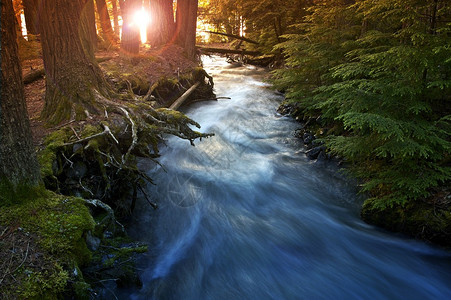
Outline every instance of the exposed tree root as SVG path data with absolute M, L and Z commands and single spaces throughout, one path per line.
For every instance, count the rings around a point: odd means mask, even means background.
M 75 123 L 71 122 L 65 124 L 56 134 L 60 134 L 61 141 L 50 145 L 47 141 L 47 148 L 52 149 L 55 154 L 47 158 L 48 169 L 53 173 L 43 177 L 49 189 L 56 189 L 65 194 L 75 194 L 89 199 L 94 198 L 114 209 L 120 214 L 129 214 L 133 208 L 138 188 L 152 207 L 156 208 L 156 204 L 150 201 L 143 187 L 146 182 L 153 183 L 148 174 L 137 168 L 137 157 L 143 157 L 155 160 L 159 155 L 158 144 L 163 141 L 165 135 L 173 135 L 189 141 L 193 146 L 196 139 L 213 136 L 211 133 L 203 133 L 193 130 L 191 125 L 200 128 L 199 124 L 182 113 L 173 109 L 161 108 L 155 109 L 149 99 L 158 88 L 153 85 L 145 96 L 135 95 L 131 87 L 127 92 L 127 96 L 115 101 L 107 98 L 93 88 L 93 93 L 99 113 L 92 115 L 84 121 Z M 185 92 L 178 106 L 189 97 L 198 97 L 194 91 L 197 87 L 211 90 L 213 83 L 211 78 L 201 69 L 195 71 L 192 80 L 197 82 L 191 90 Z M 208 77 L 208 86 L 204 81 Z

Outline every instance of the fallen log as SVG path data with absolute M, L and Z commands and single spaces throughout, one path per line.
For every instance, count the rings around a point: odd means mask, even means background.
M 43 67 L 35 70 L 34 70 L 23 77 L 23 83 L 25 84 L 29 84 L 44 77 L 45 75 L 45 70 Z M 110 56 L 106 57 L 102 57 L 96 58 L 96 61 L 99 63 L 109 60 L 114 58 L 114 56 Z
M 33 71 L 24 76 L 23 79 L 24 84 L 29 84 L 45 76 L 45 72 L 44 68 L 40 68 L 38 69 Z
M 200 82 L 197 82 L 192 86 L 181 96 L 168 108 L 176 111 L 183 103 L 191 94 L 200 84 Z
M 259 42 L 252 40 L 251 39 L 236 35 L 224 33 L 211 31 L 203 31 L 207 33 L 220 35 L 232 38 L 241 40 L 247 42 L 255 44 L 259 44 Z
M 240 50 L 231 49 L 215 48 L 203 47 L 197 46 L 197 47 L 201 52 L 208 53 L 230 54 L 237 54 L 255 56 L 259 56 L 262 54 L 258 51 L 254 51 Z

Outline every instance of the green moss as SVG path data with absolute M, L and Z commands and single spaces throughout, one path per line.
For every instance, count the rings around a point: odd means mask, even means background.
M 18 292 L 23 298 L 28 299 L 57 299 L 57 296 L 64 291 L 64 289 L 69 278 L 68 272 L 62 269 L 61 265 L 55 264 L 54 269 L 50 270 L 46 270 L 42 272 L 38 272 L 34 273 L 30 271 L 27 276 L 22 285 L 19 287 Z
M 81 121 L 86 119 L 86 117 L 85 108 L 81 105 L 74 105 L 75 116 L 75 120 L 77 121 Z
M 40 193 L 40 198 L 21 204 L 7 207 L 1 211 L 0 220 L 5 223 L 13 223 L 18 224 L 25 229 L 29 231 L 38 233 L 41 238 L 39 242 L 43 249 L 52 253 L 59 254 L 65 256 L 71 256 L 69 252 L 78 247 L 79 240 L 83 240 L 83 233 L 94 228 L 94 221 L 89 212 L 82 199 L 64 196 L 55 194 L 49 191 L 45 191 Z
M 91 136 L 95 134 L 99 133 L 103 131 L 100 127 L 101 126 L 95 126 L 91 125 L 87 124 L 89 125 L 84 126 L 83 130 L 81 134 L 81 136 L 82 138 Z
M 38 159 L 41 169 L 41 174 L 42 178 L 54 176 L 53 166 L 56 161 L 58 149 L 63 146 L 63 145 L 69 138 L 72 133 L 69 128 L 64 128 L 66 129 L 61 129 L 53 132 L 46 138 L 44 142 L 45 148 L 38 153 Z
M 44 187 L 40 185 L 38 186 L 33 186 L 25 184 L 20 184 L 15 186 L 6 178 L 2 178 L 0 181 L 0 207 L 13 205 L 27 202 L 37 198 L 43 197 L 47 193 Z
M 73 289 L 77 298 L 78 299 L 82 300 L 89 299 L 89 290 L 91 286 L 87 283 L 83 281 L 77 281 L 72 284 Z
M 17 204 L 0 207 L 0 224 L 7 226 L 19 226 L 24 232 L 28 232 L 37 237 L 35 240 L 39 249 L 33 249 L 41 254 L 39 259 L 43 262 L 42 268 L 30 267 L 25 263 L 15 276 L 19 283 L 15 292 L 20 298 L 33 299 L 56 299 L 63 291 L 69 278 L 69 272 L 63 268 L 68 267 L 72 270 L 74 266 L 85 264 L 91 259 L 91 254 L 86 246 L 84 235 L 89 230 L 93 230 L 95 223 L 82 199 L 59 195 L 41 188 L 34 194 L 33 199 L 29 198 L 17 199 Z
M 186 115 L 179 111 L 165 108 L 160 108 L 156 110 L 156 111 L 165 115 L 167 123 L 172 124 L 190 121 L 190 120 Z

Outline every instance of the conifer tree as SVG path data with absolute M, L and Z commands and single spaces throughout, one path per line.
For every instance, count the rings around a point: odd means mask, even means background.
M 446 1 L 388 0 L 383 1 L 365 0 L 351 4 L 347 1 L 332 1 L 312 7 L 306 21 L 296 26 L 298 33 L 286 36 L 287 41 L 278 45 L 287 56 L 288 69 L 276 72 L 276 83 L 282 88 L 287 88 L 289 98 L 296 103 L 300 112 L 315 115 L 321 114 L 329 126 L 341 127 L 346 132 L 336 132 L 326 140 L 332 151 L 348 159 L 357 175 L 365 180 L 364 189 L 375 197 L 374 206 L 380 208 L 405 203 L 428 195 L 431 188 L 450 180 L 451 171 L 446 162 L 451 148 L 450 139 L 451 49 L 445 45 L 450 45 L 450 6 Z

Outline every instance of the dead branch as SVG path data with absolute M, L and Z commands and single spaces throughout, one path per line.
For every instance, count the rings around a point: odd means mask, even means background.
M 103 209 L 107 212 L 107 216 L 99 223 L 102 224 L 103 224 L 108 221 L 111 220 L 115 223 L 119 225 L 121 228 L 122 232 L 125 232 L 125 229 L 123 225 L 117 221 L 114 215 L 114 211 L 113 210 L 110 206 L 103 202 L 97 199 L 83 199 L 86 203 L 95 207 L 99 207 Z
M 70 124 L 76 121 L 74 120 L 76 119 L 73 119 L 68 122 L 60 125 L 59 125 L 55 127 L 51 128 L 51 130 L 55 130 L 61 128 Z
M 213 48 L 197 46 L 197 47 L 201 52 L 208 53 L 230 54 L 239 54 L 244 55 L 257 56 L 261 55 L 261 52 L 257 51 L 237 50 L 233 49 Z
M 80 140 L 80 138 L 76 131 L 75 130 L 72 126 L 69 126 L 78 140 Z
M 137 186 L 140 190 L 149 204 L 155 211 L 158 207 L 159 206 L 155 203 L 149 200 L 149 199 L 146 192 L 145 191 L 141 186 L 141 185 L 138 184 Z
M 128 93 L 131 99 L 135 100 L 136 99 L 136 95 L 134 93 L 133 89 L 132 89 L 130 81 L 126 80 L 125 80 L 127 85 Z
M 136 126 L 134 122 L 130 116 L 127 110 L 121 107 L 120 108 L 120 109 L 124 114 L 131 124 L 132 134 L 132 143 L 128 149 L 125 155 L 125 156 L 122 157 L 122 164 L 126 164 L 125 163 L 130 155 L 132 150 L 134 149 L 138 141 L 137 131 Z
M 191 94 L 200 84 L 200 82 L 197 82 L 192 86 L 181 96 L 168 108 L 176 111 L 183 103 Z
M 102 124 L 104 127 L 104 131 L 82 139 L 80 139 L 76 141 L 63 144 L 62 146 L 68 146 L 87 141 L 107 134 L 111 136 L 116 143 L 117 144 L 119 144 L 118 140 L 115 137 L 108 126 L 103 124 Z
M 204 31 L 204 32 L 212 34 L 220 35 L 237 39 L 247 42 L 255 44 L 259 44 L 259 42 L 252 40 L 251 39 L 236 35 L 224 33 L 211 31 Z
M 144 101 L 150 101 L 150 100 L 152 96 L 152 94 L 157 87 L 158 87 L 158 82 L 157 82 L 153 84 L 149 89 L 146 94 L 143 98 Z

